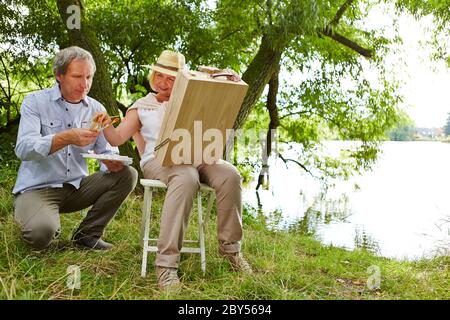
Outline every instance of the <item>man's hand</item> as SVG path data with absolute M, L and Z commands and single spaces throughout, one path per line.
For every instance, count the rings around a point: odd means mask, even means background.
M 53 139 L 51 148 L 50 153 L 51 154 L 69 145 L 74 145 L 82 147 L 86 146 L 95 142 L 99 134 L 99 132 L 92 130 L 79 128 L 76 128 L 64 131 L 63 131 L 56 134 Z
M 76 128 L 69 130 L 66 132 L 67 136 L 67 138 L 71 144 L 82 147 L 86 146 L 95 142 L 99 134 L 99 132 L 95 130 L 86 129 L 80 128 Z
M 119 161 L 104 160 L 101 162 L 103 162 L 110 172 L 117 172 L 121 171 L 124 167 L 124 166 L 123 162 Z

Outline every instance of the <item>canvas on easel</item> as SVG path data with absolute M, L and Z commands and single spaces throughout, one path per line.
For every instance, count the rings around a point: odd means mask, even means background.
M 160 134 L 155 148 L 156 158 L 161 165 L 166 166 L 183 163 L 196 165 L 209 162 L 211 157 L 218 159 L 222 157 L 219 151 L 224 149 L 227 138 L 227 134 L 232 128 L 243 101 L 248 88 L 247 84 L 241 80 L 237 82 L 228 80 L 224 77 L 212 78 L 208 73 L 186 70 L 180 70 L 177 75 L 161 128 Z M 221 145 L 222 149 L 211 147 Z

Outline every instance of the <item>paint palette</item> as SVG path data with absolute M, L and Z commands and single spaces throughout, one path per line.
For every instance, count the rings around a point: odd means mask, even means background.
M 84 154 L 80 154 L 85 158 L 91 158 L 99 160 L 119 161 L 124 163 L 125 165 L 129 165 L 133 163 L 133 159 L 129 157 L 116 154 L 102 154 L 86 153 L 82 153 Z

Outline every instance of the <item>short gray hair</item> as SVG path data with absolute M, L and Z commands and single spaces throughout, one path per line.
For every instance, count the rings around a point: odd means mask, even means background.
M 86 50 L 76 46 L 72 46 L 64 49 L 58 52 L 53 60 L 53 64 L 52 68 L 53 70 L 53 74 L 56 76 L 60 74 L 65 74 L 70 63 L 74 60 L 85 60 L 91 63 L 93 70 L 95 74 L 96 68 L 95 62 L 90 52 Z

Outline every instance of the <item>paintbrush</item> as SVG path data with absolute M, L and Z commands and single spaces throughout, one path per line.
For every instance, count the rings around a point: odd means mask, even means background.
M 116 124 L 116 123 L 120 121 L 118 120 L 116 116 L 115 119 L 110 122 L 112 123 L 110 123 L 100 129 L 103 130 L 114 124 Z

